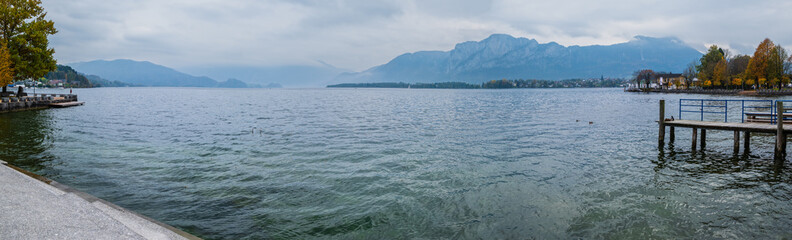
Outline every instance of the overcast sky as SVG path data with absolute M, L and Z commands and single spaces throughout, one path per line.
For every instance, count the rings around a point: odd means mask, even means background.
M 252 66 L 319 65 L 320 61 L 339 67 L 358 71 L 382 64 L 403 53 L 425 50 L 450 50 L 459 42 L 481 40 L 494 33 L 504 33 L 519 37 L 533 38 L 543 43 L 553 41 L 566 45 L 612 44 L 627 41 L 636 35 L 659 37 L 674 36 L 702 51 L 710 44 L 717 44 L 738 53 L 752 54 L 756 46 L 766 37 L 788 48 L 792 45 L 792 1 L 594 1 L 553 0 L 531 1 L 517 0 L 487 1 L 449 0 L 356 1 L 328 0 L 44 0 L 43 5 L 60 32 L 50 38 L 59 63 L 121 58 L 148 61 L 176 68 L 241 65 Z

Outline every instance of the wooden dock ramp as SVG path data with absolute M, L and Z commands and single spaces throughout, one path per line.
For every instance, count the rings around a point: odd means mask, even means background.
M 84 105 L 85 102 L 79 102 L 75 101 L 73 102 L 68 102 L 56 103 L 52 103 L 49 105 L 50 107 L 61 108 L 76 106 Z

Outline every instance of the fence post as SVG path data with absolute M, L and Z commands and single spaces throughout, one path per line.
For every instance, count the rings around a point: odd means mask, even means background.
M 692 144 L 691 151 L 696 151 L 697 143 L 696 145 L 697 137 L 697 133 L 698 129 L 696 128 L 692 128 Z
M 776 112 L 777 122 L 777 129 L 776 144 L 774 154 L 774 159 L 777 163 L 781 163 L 785 160 L 786 156 L 786 150 L 785 152 L 786 144 L 786 138 L 783 127 L 783 113 L 784 111 L 783 106 L 783 102 L 776 101 L 777 113 Z
M 665 101 L 666 100 L 662 99 L 659 102 L 659 119 L 658 123 L 659 123 L 658 144 L 658 148 L 662 149 L 664 145 L 665 127 L 665 122 L 664 118 L 665 112 Z
M 724 100 L 725 104 L 724 115 L 724 122 L 728 122 L 728 100 Z
M 734 131 L 734 143 L 733 141 L 734 153 L 735 155 L 739 153 L 739 131 Z
M 775 102 L 772 100 L 768 100 L 771 104 L 771 124 L 775 124 L 776 113 L 775 112 L 777 106 Z
M 745 131 L 744 134 L 744 154 L 746 154 L 746 155 L 750 153 L 750 138 L 751 132 L 747 131 Z
M 678 108 L 679 112 L 678 119 L 680 119 L 680 120 L 684 118 L 681 117 L 682 111 L 682 99 L 680 99 L 679 102 L 679 110 Z

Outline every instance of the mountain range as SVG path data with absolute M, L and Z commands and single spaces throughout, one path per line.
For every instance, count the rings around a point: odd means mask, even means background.
M 191 87 L 212 87 L 217 86 L 218 82 L 207 77 L 198 77 L 179 72 L 173 69 L 169 68 L 146 61 L 137 61 L 122 59 L 109 61 L 101 60 L 86 62 L 71 63 L 67 65 L 82 73 L 96 75 L 109 80 L 119 81 L 141 86 L 168 86 Z
M 210 76 L 195 76 L 164 66 L 145 61 L 137 61 L 126 59 L 118 59 L 116 60 L 99 60 L 84 62 L 71 63 L 67 65 L 84 74 L 100 76 L 105 79 L 122 82 L 137 86 L 198 87 L 243 88 L 279 88 L 283 86 L 294 87 L 311 87 L 324 86 L 337 75 L 345 71 L 329 66 L 316 67 L 312 66 L 257 67 L 204 67 L 188 68 L 189 72 L 204 74 Z M 223 82 L 219 82 L 213 79 L 229 79 Z
M 160 65 L 155 64 L 147 61 L 137 61 L 125 59 L 120 59 L 111 61 L 103 60 L 98 60 L 87 62 L 70 63 L 69 66 L 79 72 L 88 75 L 95 75 L 108 80 L 121 82 L 136 86 L 173 87 L 209 87 L 232 88 L 262 87 L 261 85 L 255 84 L 249 84 L 239 80 L 231 78 L 223 82 L 219 82 L 211 78 L 203 76 L 199 77 L 188 74 Z M 271 84 L 267 87 L 281 87 L 277 84 Z
M 610 45 L 576 46 L 563 46 L 554 42 L 542 44 L 533 39 L 517 38 L 503 34 L 494 34 L 483 40 L 459 43 L 451 51 L 424 51 L 403 54 L 385 64 L 371 68 L 362 72 L 340 74 L 334 82 L 348 82 L 352 83 L 367 82 L 439 82 L 454 81 L 477 83 L 495 79 L 538 79 L 555 80 L 577 78 L 606 77 L 629 77 L 634 72 L 641 69 L 652 69 L 656 71 L 680 72 L 690 63 L 699 59 L 703 54 L 676 38 L 657 38 L 638 36 L 628 42 Z
M 216 79 L 221 79 L 236 78 L 241 79 L 249 83 L 266 85 L 281 85 L 285 87 L 323 87 L 331 83 L 334 78 L 340 74 L 350 70 L 340 69 L 320 61 L 321 64 L 317 66 L 301 65 L 273 66 L 266 66 L 262 67 L 254 66 L 206 66 L 185 68 L 182 70 L 195 74 L 204 75 Z
M 114 81 L 118 81 L 140 86 L 217 87 L 313 87 L 323 87 L 330 84 L 345 83 L 384 82 L 429 83 L 454 81 L 478 84 L 493 79 L 532 79 L 555 80 L 578 78 L 629 77 L 636 71 L 642 69 L 679 73 L 690 63 L 699 59 L 703 54 L 674 37 L 658 38 L 638 36 L 627 42 L 610 45 L 564 46 L 554 42 L 540 43 L 534 39 L 518 38 L 503 34 L 493 34 L 484 40 L 459 43 L 451 51 L 422 51 L 403 54 L 386 63 L 361 72 L 350 72 L 319 61 L 320 66 L 275 66 L 265 67 L 243 66 L 211 66 L 187 68 L 189 72 L 204 75 L 199 77 L 149 62 L 122 59 L 109 61 L 100 60 L 67 64 L 79 72 Z M 213 79 L 229 79 L 223 83 Z

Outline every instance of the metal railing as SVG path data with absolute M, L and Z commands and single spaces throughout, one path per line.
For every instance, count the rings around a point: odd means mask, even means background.
M 729 105 L 739 104 L 741 113 L 741 122 L 745 122 L 745 115 L 746 109 L 751 110 L 769 111 L 772 116 L 771 123 L 774 124 L 776 120 L 775 117 L 775 101 L 771 100 L 730 100 L 708 99 L 679 99 L 679 118 L 683 120 L 683 113 L 697 113 L 699 120 L 704 121 L 705 114 L 718 116 L 722 114 L 724 123 L 729 121 Z M 792 100 L 777 100 L 780 101 L 787 102 L 792 102 Z
M 771 119 L 771 123 L 774 124 L 777 122 L 777 114 L 775 114 L 776 108 L 777 110 L 777 103 L 779 102 L 783 102 L 784 108 L 782 111 L 782 115 L 786 115 L 784 114 L 792 111 L 792 108 L 787 108 L 787 106 L 792 106 L 792 100 L 776 100 L 775 102 L 774 100 L 773 113 Z M 790 120 L 790 118 L 783 116 L 781 121 L 786 120 Z

